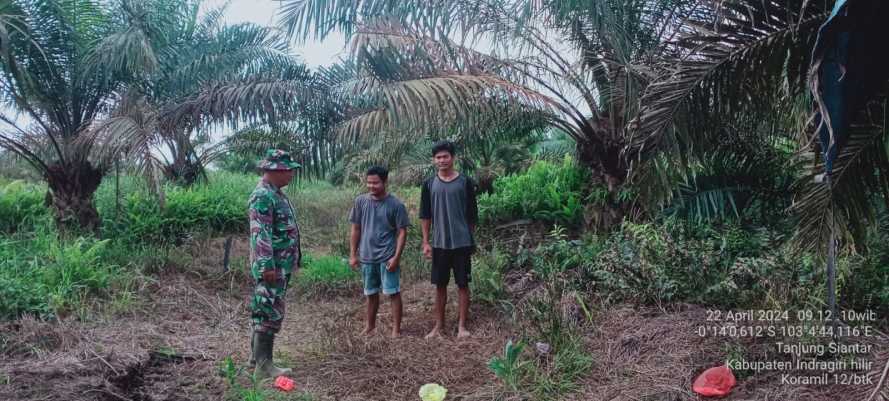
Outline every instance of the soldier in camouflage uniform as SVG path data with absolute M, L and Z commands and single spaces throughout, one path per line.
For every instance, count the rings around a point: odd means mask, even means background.
M 280 329 L 285 312 L 285 294 L 293 274 L 299 269 L 301 257 L 299 229 L 295 217 L 294 209 L 281 189 L 290 183 L 299 164 L 293 161 L 287 152 L 280 150 L 269 150 L 259 165 L 264 175 L 250 197 L 248 204 L 250 228 L 250 258 L 251 272 L 255 282 L 255 288 L 250 303 L 253 325 L 252 349 L 253 353 L 251 362 L 255 363 L 255 376 L 260 379 L 279 376 L 290 372 L 290 369 L 275 368 L 272 361 L 274 338 Z

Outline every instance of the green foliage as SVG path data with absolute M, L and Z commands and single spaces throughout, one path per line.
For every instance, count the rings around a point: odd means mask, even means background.
M 576 389 L 578 380 L 589 371 L 593 361 L 585 347 L 579 330 L 584 321 L 578 314 L 590 314 L 575 290 L 580 283 L 572 273 L 573 263 L 562 263 L 560 257 L 571 254 L 577 247 L 565 238 L 564 230 L 558 227 L 551 233 L 552 243 L 541 247 L 530 259 L 533 275 L 539 281 L 537 289 L 532 294 L 527 294 L 519 306 L 521 326 L 526 328 L 525 339 L 519 344 L 536 343 L 536 355 L 527 352 L 523 353 L 521 347 L 508 343 L 503 357 L 494 357 L 488 367 L 502 380 L 508 391 L 530 399 L 541 400 L 557 399 Z M 571 302 L 582 304 L 575 310 L 568 306 Z
M 498 356 L 492 357 L 488 364 L 489 369 L 512 391 L 518 391 L 521 370 L 528 362 L 519 359 L 525 345 L 521 342 L 513 343 L 513 340 L 508 340 L 504 349 L 504 353 L 502 357 Z
M 475 255 L 472 268 L 472 279 L 470 283 L 471 292 L 475 301 L 491 305 L 500 305 L 506 297 L 506 290 L 504 285 L 503 278 L 508 262 L 508 255 L 496 249 L 486 252 L 480 252 Z
M 296 278 L 298 287 L 304 290 L 299 292 L 319 292 L 330 291 L 344 288 L 355 284 L 360 277 L 359 273 L 351 269 L 348 265 L 347 261 L 340 257 L 333 255 L 324 255 L 315 257 L 309 254 L 304 254 L 302 261 L 303 266 L 300 273 Z
M 671 219 L 663 223 L 625 223 L 600 244 L 593 245 L 602 249 L 599 256 L 582 265 L 592 290 L 607 299 L 636 301 L 646 303 L 677 302 L 693 302 L 724 307 L 734 307 L 760 305 L 767 302 L 784 301 L 803 302 L 810 294 L 804 289 L 816 286 L 813 263 L 807 258 L 794 258 L 783 244 L 781 236 L 763 228 L 748 228 L 732 224 L 718 226 L 683 224 Z
M 494 180 L 494 194 L 482 194 L 479 198 L 479 210 L 482 221 L 487 222 L 505 221 L 522 218 L 527 218 L 566 225 L 577 225 L 581 220 L 583 208 L 583 190 L 588 180 L 588 173 L 577 165 L 570 157 L 566 156 L 560 164 L 543 161 L 537 161 L 524 173 L 506 176 Z
M 872 227 L 867 237 L 866 246 L 862 253 L 850 255 L 846 258 L 841 259 L 838 265 L 839 300 L 847 307 L 860 311 L 865 310 L 873 310 L 883 317 L 889 316 L 889 275 L 886 270 L 889 265 L 889 214 L 884 210 L 878 218 L 878 224 Z
M 20 226 L 32 226 L 40 224 L 51 216 L 44 204 L 44 199 L 46 192 L 45 187 L 27 183 L 19 179 L 8 183 L 0 188 L 0 232 L 9 233 L 17 231 Z
M 238 377 L 244 374 L 245 369 L 236 365 L 231 356 L 227 356 L 223 361 L 219 369 L 220 374 L 225 378 L 229 387 L 226 393 L 226 399 L 234 401 L 265 401 L 269 399 L 270 391 L 266 389 L 258 383 L 252 375 L 249 375 L 250 381 L 250 386 L 244 386 L 238 381 Z
M 44 317 L 67 312 L 82 302 L 84 297 L 104 294 L 109 287 L 115 272 L 119 270 L 118 266 L 108 263 L 107 258 L 110 240 L 100 241 L 82 238 L 66 242 L 60 242 L 53 231 L 46 229 L 35 233 L 0 239 L 0 318 L 9 319 L 25 313 L 35 314 Z
M 214 165 L 224 172 L 239 174 L 254 174 L 257 170 L 257 161 L 263 157 L 261 153 L 246 151 L 239 151 L 237 152 L 230 152 L 218 158 L 214 163 Z
M 578 381 L 588 373 L 594 361 L 586 349 L 582 337 L 578 334 L 573 332 L 565 335 L 562 339 L 552 355 L 548 358 L 538 359 L 532 372 L 532 389 L 533 399 L 540 400 L 558 399 L 564 395 L 576 390 L 578 386 Z
M 97 193 L 97 206 L 103 219 L 103 235 L 131 244 L 143 244 L 172 245 L 192 236 L 203 235 L 220 235 L 232 233 L 246 232 L 246 208 L 248 198 L 258 179 L 254 176 L 226 173 L 212 174 L 210 180 L 187 188 L 168 184 L 164 190 L 165 205 L 162 209 L 156 196 L 149 194 L 136 177 L 125 177 L 121 184 L 121 201 L 115 202 L 114 179 L 105 180 Z

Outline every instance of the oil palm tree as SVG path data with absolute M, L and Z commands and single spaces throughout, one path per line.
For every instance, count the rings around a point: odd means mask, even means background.
M 529 110 L 547 114 L 547 124 L 568 134 L 576 143 L 578 160 L 592 170 L 594 182 L 608 187 L 613 207 L 603 211 L 596 224 L 606 227 L 621 219 L 626 208 L 616 199 L 630 172 L 628 158 L 622 156 L 634 130 L 628 123 L 636 116 L 642 90 L 668 67 L 660 61 L 677 56 L 674 47 L 663 45 L 681 31 L 685 19 L 709 13 L 698 1 L 684 0 L 582 1 L 527 1 L 487 0 L 482 1 L 292 0 L 284 1 L 282 25 L 298 38 L 323 37 L 338 30 L 351 39 L 352 52 L 361 73 L 342 90 L 343 95 L 372 100 L 372 107 L 342 123 L 341 131 L 371 136 L 386 132 L 420 135 L 457 127 L 467 130 L 477 129 L 482 117 L 501 119 L 503 102 L 516 106 L 506 112 L 519 113 Z
M 118 154 L 138 145 L 142 139 L 137 136 L 114 136 L 95 129 L 96 120 L 109 112 L 116 100 L 118 92 L 136 70 L 156 68 L 156 59 L 148 38 L 152 35 L 147 24 L 122 27 L 120 14 L 135 11 L 131 4 L 119 1 L 113 9 L 98 1 L 84 0 L 9 0 L 0 3 L 0 91 L 5 107 L 0 116 L 3 126 L 0 132 L 0 146 L 18 155 L 41 174 L 49 187 L 47 198 L 53 209 L 56 222 L 61 229 L 84 229 L 93 231 L 98 227 L 99 219 L 93 201 L 93 195 L 109 167 Z
M 799 219 L 795 240 L 799 250 L 822 250 L 832 229 L 838 229 L 849 241 L 858 243 L 873 219 L 875 200 L 889 201 L 889 155 L 885 151 L 889 138 L 886 134 L 886 100 L 889 93 L 889 79 L 857 92 L 867 94 L 850 113 L 851 126 L 833 164 L 832 189 L 814 180 L 825 172 L 825 165 L 813 115 L 812 99 L 809 95 L 813 49 L 819 30 L 831 12 L 834 1 L 789 1 L 734 0 L 720 3 L 714 13 L 691 21 L 672 45 L 682 57 L 673 62 L 673 67 L 648 87 L 641 101 L 643 106 L 639 117 L 632 122 L 639 128 L 633 146 L 640 161 L 650 160 L 663 152 L 677 152 L 688 158 L 710 152 L 724 140 L 722 127 L 739 124 L 772 126 L 770 131 L 758 130 L 759 134 L 772 139 L 792 139 L 797 145 L 796 163 L 784 167 L 796 171 L 791 212 Z M 883 2 L 849 1 L 849 7 L 857 7 L 860 15 L 871 16 L 886 15 L 887 7 Z M 883 21 L 870 18 L 854 23 L 863 29 L 882 29 Z M 876 53 L 872 59 L 886 58 Z
M 304 82 L 311 78 L 309 71 L 288 49 L 288 41 L 272 29 L 249 23 L 226 25 L 222 20 L 226 6 L 200 13 L 203 0 L 172 1 L 176 11 L 164 24 L 156 27 L 162 34 L 163 40 L 156 44 L 158 57 L 157 69 L 143 71 L 128 87 L 127 97 L 133 107 L 122 107 L 114 118 L 104 122 L 106 126 L 116 131 L 141 130 L 152 139 L 153 152 L 144 152 L 146 167 L 159 166 L 169 180 L 189 185 L 205 175 L 205 166 L 229 150 L 226 142 L 210 134 L 223 128 L 220 123 L 227 123 L 232 129 L 251 120 L 264 120 L 288 114 L 290 105 L 284 106 L 283 101 L 288 99 L 275 98 L 275 92 L 255 92 L 243 102 L 232 102 L 239 92 L 271 82 Z M 200 99 L 219 102 L 208 108 Z

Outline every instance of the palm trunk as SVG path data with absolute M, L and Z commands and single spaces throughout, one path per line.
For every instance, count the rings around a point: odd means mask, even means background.
M 99 186 L 104 175 L 103 171 L 93 166 L 88 162 L 82 162 L 78 164 L 54 164 L 50 165 L 45 177 L 49 187 L 48 199 L 52 207 L 56 224 L 59 232 L 63 234 L 74 233 L 86 233 L 97 234 L 100 226 L 100 219 L 94 203 L 94 195 Z
M 617 146 L 610 146 L 606 143 L 586 144 L 579 141 L 577 147 L 578 162 L 592 173 L 591 185 L 602 185 L 608 189 L 608 196 L 602 204 L 591 205 L 586 208 L 584 217 L 587 229 L 599 232 L 605 232 L 622 223 L 631 206 L 620 200 L 619 195 L 629 171 L 627 164 L 621 157 L 621 148 Z

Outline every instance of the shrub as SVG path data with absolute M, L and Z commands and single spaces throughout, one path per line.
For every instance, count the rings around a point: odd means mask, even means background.
M 524 173 L 505 176 L 495 180 L 493 194 L 482 194 L 479 198 L 479 210 L 482 221 L 491 222 L 512 220 L 519 218 L 527 218 L 566 225 L 575 225 L 582 220 L 582 209 L 583 189 L 588 180 L 588 172 L 580 167 L 567 155 L 560 164 L 544 161 L 537 161 Z
M 248 198 L 256 184 L 256 178 L 237 174 L 217 173 L 212 176 L 209 183 L 200 183 L 188 188 L 169 185 L 165 187 L 165 208 L 161 208 L 155 196 L 149 194 L 143 189 L 128 193 L 121 202 L 121 209 L 119 217 L 115 212 L 114 190 L 108 182 L 102 189 L 102 199 L 98 203 L 100 213 L 103 217 L 103 235 L 132 244 L 146 243 L 164 245 L 179 244 L 184 239 L 197 235 L 217 235 L 246 232 L 247 226 L 246 208 Z
M 470 282 L 471 292 L 476 300 L 491 305 L 500 305 L 506 298 L 506 291 L 503 280 L 503 275 L 506 269 L 508 262 L 506 254 L 499 251 L 496 248 L 491 251 L 485 252 L 479 252 L 475 257 L 472 268 L 472 279 Z
M 637 224 L 628 222 L 604 241 L 603 249 L 599 256 L 585 267 L 589 280 L 594 283 L 595 291 L 610 298 L 648 303 L 673 302 L 680 301 L 727 307 L 750 306 L 760 304 L 766 300 L 801 301 L 809 295 L 799 290 L 814 285 L 810 272 L 813 266 L 809 260 L 792 258 L 775 233 L 766 230 L 745 228 L 735 225 L 713 226 L 704 224 L 690 225 L 669 220 L 664 223 Z
M 565 239 L 564 230 L 557 227 L 551 234 L 552 242 L 539 248 L 531 258 L 533 274 L 539 281 L 537 288 L 524 295 L 519 304 L 521 326 L 527 328 L 525 338 L 519 344 L 535 344 L 536 355 L 531 352 L 522 352 L 522 347 L 508 343 L 503 357 L 495 357 L 489 362 L 489 367 L 511 392 L 516 393 L 523 399 L 558 399 L 577 388 L 577 381 L 588 372 L 593 362 L 584 344 L 580 329 L 584 321 L 576 316 L 582 312 L 573 309 L 570 301 L 574 298 L 579 304 L 584 304 L 575 289 L 580 282 L 575 276 L 578 259 L 571 258 L 569 263 L 562 263 L 561 257 L 576 253 L 578 243 Z M 592 247 L 583 254 L 595 253 L 596 249 Z M 589 314 L 585 306 L 580 306 L 584 313 Z
M 865 249 L 859 254 L 852 255 L 839 261 L 838 265 L 839 278 L 838 276 L 839 300 L 845 306 L 860 311 L 871 309 L 886 320 L 889 315 L 889 275 L 886 270 L 889 265 L 889 216 L 884 211 L 878 222 L 868 235 Z
M 69 242 L 58 242 L 55 233 L 45 228 L 37 233 L 0 239 L 0 318 L 14 318 L 27 312 L 45 317 L 72 309 L 87 296 L 103 294 L 108 288 L 112 277 L 117 267 L 106 262 L 105 253 L 108 249 L 109 240 L 98 241 L 93 239 L 80 238 Z
M 44 203 L 46 192 L 45 187 L 18 180 L 7 183 L 0 188 L 0 232 L 11 233 L 16 231 L 23 226 L 35 226 L 50 218 L 50 214 Z

